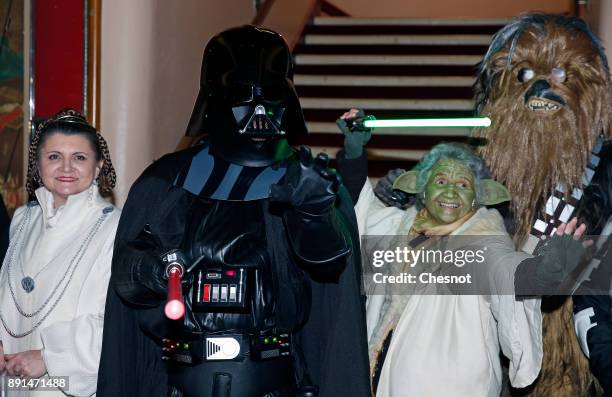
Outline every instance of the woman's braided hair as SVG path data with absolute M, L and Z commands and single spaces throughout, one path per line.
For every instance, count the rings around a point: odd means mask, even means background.
M 103 166 L 96 180 L 101 194 L 108 194 L 115 187 L 116 181 L 116 174 L 111 159 L 107 143 L 100 133 L 95 128 L 89 124 L 84 116 L 74 109 L 64 109 L 52 117 L 46 120 L 39 125 L 32 137 L 29 148 L 29 154 L 26 187 L 28 194 L 33 195 L 35 190 L 39 187 L 43 185 L 38 168 L 38 160 L 41 147 L 49 136 L 55 133 L 60 133 L 68 135 L 83 135 L 91 144 L 96 154 L 96 161 L 103 160 Z

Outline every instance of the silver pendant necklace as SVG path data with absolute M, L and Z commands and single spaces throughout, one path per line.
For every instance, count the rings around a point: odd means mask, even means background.
M 26 239 L 22 237 L 23 231 L 27 225 L 29 226 L 31 214 L 31 208 L 37 204 L 36 202 L 28 202 L 25 214 L 20 223 L 17 231 L 15 235 L 15 244 L 10 244 L 6 256 L 8 260 L 7 269 L 10 267 L 15 258 L 15 253 L 22 250 L 17 248 L 23 246 L 23 240 Z M 29 294 L 34 288 L 34 282 L 33 278 L 29 277 L 25 277 L 23 273 L 23 269 L 20 265 L 21 271 L 23 277 L 21 281 L 22 288 Z
M 21 284 L 23 289 L 28 293 L 32 292 L 33 291 L 35 287 L 35 283 L 33 278 L 28 276 L 23 278 L 22 277 Z
M 26 213 L 22 221 L 16 234 L 15 245 L 11 244 L 7 253 L 7 283 L 15 306 L 20 314 L 26 318 L 30 318 L 35 316 L 42 312 L 50 303 L 54 295 L 59 291 L 59 295 L 51 305 L 51 306 L 32 327 L 27 331 L 19 333 L 14 331 L 9 328 L 1 311 L 0 314 L 0 320 L 9 335 L 18 338 L 31 334 L 34 330 L 38 328 L 57 306 L 67 289 L 81 260 L 94 237 L 100 228 L 103 222 L 106 218 L 114 209 L 112 206 L 106 207 L 102 210 L 102 214 L 96 221 L 72 258 L 68 267 L 65 273 L 47 298 L 38 309 L 30 313 L 25 311 L 18 302 L 13 286 L 12 268 L 18 246 L 24 246 L 25 236 L 21 236 L 25 228 L 26 220 L 29 225 L 31 206 L 27 206 Z M 22 288 L 24 281 L 27 277 L 22 278 Z M 59 290 L 63 283 L 62 291 Z
M 31 276 L 26 276 L 23 267 L 23 260 L 18 260 L 20 271 L 22 277 L 21 281 L 21 285 L 23 289 L 26 293 L 30 293 L 34 290 L 35 286 L 35 280 L 50 264 L 54 262 L 63 254 L 65 250 L 60 250 L 57 255 L 45 264 L 35 275 Z M 31 213 L 28 208 L 26 215 L 23 220 L 25 224 L 24 228 L 28 230 L 31 219 Z M 35 201 L 28 203 L 28 207 L 38 205 Z

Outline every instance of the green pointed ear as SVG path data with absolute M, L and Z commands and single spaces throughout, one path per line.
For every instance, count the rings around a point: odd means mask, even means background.
M 484 179 L 480 181 L 480 187 L 481 193 L 480 200 L 481 204 L 486 205 L 493 205 L 501 203 L 506 201 L 510 201 L 511 197 L 510 193 L 506 187 L 500 183 L 492 179 Z
M 407 171 L 399 176 L 395 181 L 393 185 L 393 189 L 401 190 L 401 191 L 413 194 L 418 192 L 416 185 L 417 185 L 417 181 L 418 171 Z

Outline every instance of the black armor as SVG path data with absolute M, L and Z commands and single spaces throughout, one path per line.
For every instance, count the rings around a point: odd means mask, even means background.
M 150 167 L 133 186 L 125 210 L 130 220 L 121 219 L 113 261 L 112 289 L 124 304 L 113 309 L 107 316 L 129 317 L 147 337 L 137 334 L 122 351 L 113 345 L 128 328 L 105 330 L 98 394 L 147 395 L 170 394 L 201 397 L 286 396 L 369 396 L 368 369 L 364 313 L 359 291 L 360 271 L 356 227 L 351 203 L 334 171 L 328 168 L 326 156 L 313 157 L 304 146 L 296 154 L 286 139 L 305 132 L 305 126 L 291 80 L 292 66 L 289 51 L 279 34 L 250 26 L 228 30 L 214 37 L 206 47 L 202 71 L 202 86 L 187 133 L 208 132 L 208 137 L 203 145 L 166 156 Z M 182 283 L 187 310 L 183 319 L 172 321 L 163 317 L 162 302 L 165 296 L 164 269 L 160 259 L 170 252 L 184 259 L 187 273 Z M 128 351 L 145 357 L 134 358 L 133 372 L 147 380 L 141 385 L 113 386 L 111 357 Z

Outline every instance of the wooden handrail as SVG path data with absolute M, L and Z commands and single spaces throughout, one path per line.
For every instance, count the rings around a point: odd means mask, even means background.
M 297 45 L 305 27 L 318 10 L 319 6 L 320 0 L 267 0 L 263 5 L 253 21 L 253 25 L 264 27 L 275 31 L 281 34 L 287 42 L 291 50 Z
M 265 1 L 264 1 L 257 13 L 252 22 L 253 25 L 260 26 L 265 19 L 269 11 L 273 5 L 275 1 L 276 0 L 267 0 Z
M 335 16 L 348 17 L 350 16 L 350 14 L 331 2 L 327 0 L 322 0 L 320 4 L 320 7 L 321 13 L 331 16 Z

